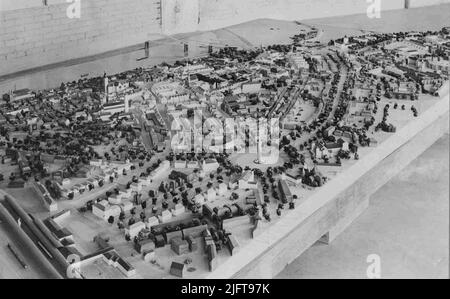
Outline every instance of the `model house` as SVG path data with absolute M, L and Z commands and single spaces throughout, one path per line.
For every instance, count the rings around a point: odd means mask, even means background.
M 228 190 L 228 186 L 224 183 L 220 183 L 219 186 L 218 191 L 218 195 L 221 196 L 225 196 L 227 194 Z
M 239 188 L 240 189 L 256 189 L 257 187 L 257 183 L 255 179 L 253 171 L 246 171 L 241 177 L 238 182 Z
M 173 217 L 176 217 L 183 214 L 184 212 L 185 214 L 185 206 L 184 208 L 183 204 L 180 203 L 175 205 L 174 209 L 171 210 Z
M 121 212 L 121 208 L 119 206 L 115 205 L 110 205 L 108 201 L 104 200 L 99 203 L 94 204 L 92 208 L 92 213 L 98 217 L 104 219 L 106 222 L 111 216 L 113 217 L 117 217 L 119 216 Z
M 138 236 L 141 231 L 145 229 L 146 229 L 146 224 L 140 221 L 130 226 L 125 230 L 126 234 L 128 234 L 132 239 L 137 236 Z
M 148 229 L 150 229 L 154 226 L 156 226 L 160 224 L 160 223 L 157 217 L 153 216 L 154 217 L 149 217 L 147 220 L 147 221 L 146 225 Z
M 158 216 L 159 220 L 161 223 L 170 222 L 172 218 L 173 217 L 171 212 L 168 210 L 164 210 L 160 216 Z
M 207 159 L 203 161 L 202 166 L 202 170 L 206 172 L 207 173 L 215 171 L 220 167 L 219 163 L 214 159 Z
M 172 238 L 170 242 L 171 248 L 176 254 L 181 255 L 189 253 L 189 243 L 185 240 L 182 239 L 178 237 L 179 238 Z
M 300 185 L 302 182 L 303 177 L 301 174 L 301 173 L 293 171 L 287 171 L 287 172 L 283 174 L 283 178 L 287 181 L 288 181 L 296 185 Z
M 194 198 L 194 202 L 198 205 L 203 205 L 205 203 L 205 199 L 203 195 L 199 194 L 197 194 Z
M 213 188 L 209 189 L 206 193 L 206 197 L 208 201 L 212 201 L 216 200 L 217 194 L 215 189 Z
M 170 269 L 170 274 L 177 277 L 182 278 L 184 278 L 187 272 L 186 269 L 186 265 L 182 263 L 174 262 L 172 262 Z

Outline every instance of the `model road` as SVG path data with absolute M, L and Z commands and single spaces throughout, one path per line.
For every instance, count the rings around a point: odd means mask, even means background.
M 282 91 L 275 102 L 270 109 L 267 115 L 267 119 L 270 119 L 275 111 L 278 105 L 278 104 L 283 98 L 287 91 L 287 87 L 283 87 L 283 89 Z
M 281 119 L 281 120 L 285 118 L 287 116 L 294 106 L 299 99 L 299 94 L 304 90 L 310 79 L 310 77 L 309 77 L 302 83 L 301 87 L 295 87 L 293 94 L 291 97 L 291 99 L 284 113 L 282 114 Z
M 333 99 L 333 104 L 332 109 L 328 117 L 324 123 L 326 123 L 331 120 L 335 117 L 335 113 L 339 105 L 341 94 L 343 90 L 344 84 L 346 82 L 348 74 L 348 69 L 346 65 L 345 64 L 341 64 L 340 73 L 340 79 L 337 85 L 337 91 Z M 302 144 L 309 139 L 315 136 L 319 130 L 319 128 L 318 128 L 308 133 L 303 133 L 301 137 L 297 140 L 297 144 Z
M 25 223 L 19 224 L 14 213 L 12 214 L 3 206 L 1 202 L 5 196 L 10 196 L 6 192 L 0 189 L 0 247 L 0 262 L 2 262 L 2 269 L 0 269 L 0 278 L 4 276 L 18 278 L 63 278 L 56 270 L 54 262 L 47 258 L 43 250 L 38 244 L 38 240 Z M 29 267 L 25 269 L 19 264 L 15 258 L 6 248 L 9 241 L 15 246 L 19 254 L 23 260 Z
M 132 109 L 131 111 L 136 119 L 138 120 L 140 128 L 141 128 L 141 136 L 142 142 L 147 152 L 152 152 L 154 147 L 150 137 L 149 132 L 146 131 L 143 111 L 139 109 Z

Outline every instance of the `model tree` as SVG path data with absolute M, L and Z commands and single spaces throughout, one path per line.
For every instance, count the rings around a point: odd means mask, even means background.
M 167 201 L 163 201 L 162 204 L 162 208 L 164 209 L 168 209 L 169 207 L 169 203 Z
M 123 212 L 121 212 L 119 216 L 119 220 L 122 222 L 124 219 L 125 221 L 125 213 Z
M 119 230 L 120 230 L 124 229 L 124 225 L 122 221 L 119 221 L 117 224 Z
M 161 183 L 158 190 L 159 191 L 163 193 L 167 192 L 166 191 L 164 184 L 164 182 L 161 182 Z
M 8 105 L 10 101 L 10 95 L 8 94 L 3 94 L 2 98 L 4 102 L 5 101 Z
M 140 214 L 140 218 L 142 222 L 145 222 L 146 218 L 145 212 L 142 211 Z
M 239 195 L 238 194 L 233 192 L 231 196 L 231 199 L 235 201 L 239 199 Z

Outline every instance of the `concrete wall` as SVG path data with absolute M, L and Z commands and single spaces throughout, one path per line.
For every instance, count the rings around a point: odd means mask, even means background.
M 163 0 L 164 5 L 163 14 L 164 23 L 168 23 L 171 25 L 166 26 L 164 32 L 168 34 L 186 32 L 188 27 L 189 31 L 204 30 L 212 30 L 229 26 L 260 18 L 268 18 L 286 20 L 300 20 L 329 17 L 333 16 L 357 14 L 365 14 L 371 4 L 378 1 L 380 4 L 381 11 L 400 9 L 405 8 L 405 2 L 409 1 L 409 7 L 416 7 L 440 4 L 445 3 L 450 3 L 450 0 L 338 0 Z M 192 13 L 197 6 L 199 9 L 199 13 Z M 192 9 L 179 9 L 182 7 L 189 7 Z
M 167 29 L 166 33 L 174 33 L 185 32 L 185 28 L 196 28 L 196 30 L 210 30 L 224 27 L 248 21 L 259 18 L 269 18 L 287 20 L 295 20 L 319 18 L 333 16 L 366 13 L 369 5 L 366 0 L 256 0 L 169 0 L 164 11 L 163 18 L 172 24 Z M 194 25 L 191 21 L 185 24 L 183 21 L 189 18 L 181 16 L 190 12 L 182 11 L 176 9 L 182 4 L 188 2 L 199 7 L 198 23 Z M 404 7 L 404 0 L 380 0 L 381 10 L 385 10 L 400 9 Z M 173 14 L 178 15 L 178 24 L 172 17 Z M 167 12 L 171 13 L 165 19 L 164 17 Z
M 44 65 L 87 56 L 121 48 L 159 38 L 162 33 L 169 34 L 216 29 L 260 18 L 270 18 L 292 20 L 319 18 L 331 16 L 366 13 L 369 5 L 366 0 L 0 0 L 0 76 Z M 373 0 L 381 2 L 381 10 L 402 9 L 406 0 Z M 80 18 L 69 18 L 66 13 L 70 5 L 67 1 L 80 1 Z M 410 7 L 449 2 L 450 0 L 410 0 Z
M 200 0 L 162 0 L 162 12 L 163 20 L 162 25 L 163 25 L 162 29 L 165 34 L 170 34 L 184 32 L 193 32 L 199 30 L 200 4 Z
M 441 4 L 450 3 L 450 0 L 409 0 L 409 6 L 410 8 L 426 6 Z

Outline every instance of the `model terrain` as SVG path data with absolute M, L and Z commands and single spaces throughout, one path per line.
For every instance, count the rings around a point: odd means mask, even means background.
M 2 223 L 19 223 L 20 241 L 38 250 L 32 258 L 42 258 L 56 270 L 48 275 L 75 278 L 203 278 L 239 251 L 285 215 L 298 208 L 305 199 L 427 109 L 448 93 L 450 41 L 449 27 L 439 31 L 384 33 L 369 33 L 321 42 L 322 29 L 295 23 L 298 30 L 289 43 L 253 46 L 254 42 L 240 41 L 247 46 L 233 47 L 211 43 L 207 47 L 208 55 L 200 58 L 189 58 L 189 45 L 183 46 L 184 56 L 174 62 L 91 78 L 87 76 L 54 89 L 5 91 L 0 104 L 0 182 Z M 11 247 L 11 259 L 33 272 L 33 265 L 28 266 L 19 249 Z

